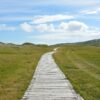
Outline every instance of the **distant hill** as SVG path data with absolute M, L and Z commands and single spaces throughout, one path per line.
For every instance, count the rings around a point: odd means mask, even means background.
M 83 42 L 71 43 L 61 43 L 53 45 L 50 46 L 54 47 L 52 46 L 57 47 L 55 46 L 59 47 L 57 46 L 62 46 L 66 45 L 64 46 L 69 45 L 85 45 L 96 46 L 100 46 L 100 39 L 93 39 L 95 40 L 91 40 Z M 6 43 L 0 42 L 1 47 L 2 45 L 11 46 L 40 46 L 38 47 L 43 46 L 41 47 L 45 46 L 43 47 L 48 47 L 48 45 L 42 44 L 35 44 L 27 42 L 20 45 L 11 43 Z
M 6 43 L 0 42 L 0 45 L 4 45 Z
M 5 46 L 10 47 L 18 47 L 25 46 L 29 46 L 42 47 L 48 47 L 48 45 L 44 44 L 35 44 L 28 42 L 22 43 L 24 44 L 19 44 L 7 43 L 0 42 L 0 47 L 3 46 L 7 47 Z
M 83 45 L 87 45 L 96 46 L 100 46 L 100 39 L 94 39 L 96 40 L 91 40 L 84 42 L 74 43 L 76 44 Z
M 21 44 L 23 45 L 35 45 L 35 44 L 27 42 L 25 43 Z
M 35 44 L 27 42 L 25 43 L 24 43 L 21 45 L 28 46 L 33 46 L 44 47 L 48 47 L 48 45 L 42 44 Z
M 66 45 L 64 46 L 69 45 L 85 45 L 96 46 L 100 46 L 100 39 L 93 39 L 95 40 L 91 40 L 83 42 L 71 43 L 62 43 L 54 45 L 51 46 L 62 46 Z

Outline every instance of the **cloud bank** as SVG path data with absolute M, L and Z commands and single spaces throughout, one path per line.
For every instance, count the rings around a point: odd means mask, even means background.
M 64 20 L 73 19 L 74 17 L 70 15 L 64 15 L 61 14 L 57 15 L 48 15 L 40 16 L 36 18 L 34 18 L 33 23 L 34 24 L 44 23 L 51 22 Z
M 89 15 L 98 14 L 100 13 L 100 8 L 95 8 L 97 9 L 89 10 L 84 10 L 80 11 L 81 14 L 85 14 Z
M 22 29 L 23 30 L 27 32 L 32 32 L 33 30 L 41 32 L 48 32 L 46 33 L 51 32 L 55 33 L 59 32 L 57 33 L 62 32 L 77 32 L 81 31 L 79 32 L 85 31 L 89 28 L 88 27 L 85 23 L 77 21 L 71 21 L 67 22 L 61 22 L 61 23 L 57 25 L 53 24 L 50 23 L 49 25 L 48 23 L 40 24 L 32 25 L 25 22 L 20 25 L 20 26 Z
M 27 31 L 28 30 L 23 30 L 25 31 L 30 32 L 34 30 L 35 31 L 41 33 L 41 34 L 34 35 L 29 38 L 35 39 L 39 41 L 41 41 L 45 43 L 45 42 L 49 42 L 50 44 L 50 41 L 52 45 L 52 43 L 56 43 L 58 41 L 64 41 L 69 40 L 70 42 L 74 42 L 80 40 L 80 41 L 85 40 L 93 39 L 96 38 L 100 38 L 100 34 L 99 32 L 100 30 L 94 27 L 91 27 L 84 23 L 79 21 L 74 20 L 72 21 L 65 22 L 61 21 L 59 24 L 55 25 L 54 23 L 47 23 L 41 24 L 41 23 L 34 25 L 26 23 L 28 24 L 25 26 L 32 27 L 27 29 L 29 30 Z M 25 22 L 24 24 L 26 24 Z M 26 29 L 26 27 L 24 28 Z

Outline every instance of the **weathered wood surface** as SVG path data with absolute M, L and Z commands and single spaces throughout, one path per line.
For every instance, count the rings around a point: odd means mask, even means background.
M 54 61 L 52 57 L 53 52 L 49 52 L 51 53 L 47 53 L 42 56 L 37 66 L 37 68 L 34 75 L 32 80 L 22 99 L 23 100 L 83 100 L 73 89 L 71 84 L 70 83 L 68 79 L 66 79 L 64 75 Z

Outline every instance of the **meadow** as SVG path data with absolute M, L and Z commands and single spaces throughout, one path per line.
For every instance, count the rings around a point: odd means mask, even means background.
M 42 45 L 44 46 L 26 45 L 19 45 L 21 46 L 13 45 L 0 45 L 0 100 L 21 100 L 22 97 L 30 82 L 30 80 L 31 80 L 35 70 L 38 62 L 42 54 L 46 53 L 44 52 L 50 51 L 50 48 L 48 46 Z
M 11 45 L 1 44 L 0 47 L 0 100 L 21 100 L 21 99 L 31 80 L 37 65 L 40 58 L 45 52 L 52 51 L 53 48 L 57 46 L 49 47 L 45 45 L 35 45 L 27 44 L 27 43 L 23 45 L 15 45 L 9 44 Z M 53 55 L 56 62 L 64 73 L 67 79 L 68 78 L 72 84 L 74 89 L 85 99 L 83 100 L 99 100 L 100 98 L 100 47 L 92 46 L 87 46 L 81 45 L 83 46 L 77 45 L 67 45 L 63 46 L 60 46 L 55 54 Z
M 67 45 L 65 46 L 61 46 L 54 55 L 53 55 L 56 62 L 59 66 L 60 68 L 64 73 L 67 79 L 68 78 L 72 84 L 74 89 L 85 99 L 83 100 L 100 100 L 100 47 L 92 46 L 86 46 L 82 45 L 84 46 L 74 45 Z

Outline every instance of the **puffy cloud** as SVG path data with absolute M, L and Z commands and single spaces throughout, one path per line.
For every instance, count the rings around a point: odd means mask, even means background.
M 98 8 L 94 10 L 84 10 L 80 11 L 80 13 L 85 14 L 96 14 L 100 13 L 100 8 Z
M 68 15 L 63 15 L 59 14 L 61 15 L 48 15 L 40 16 L 36 18 L 34 18 L 33 23 L 37 24 L 41 23 L 45 23 L 49 22 L 58 21 L 69 19 L 73 19 L 75 17 Z
M 37 24 L 31 25 L 25 22 L 26 23 L 21 24 L 22 29 L 27 32 L 32 32 L 32 30 L 39 31 L 41 34 L 38 34 L 32 37 L 32 39 L 35 39 L 39 41 L 49 42 L 53 41 L 51 42 L 55 41 L 56 42 L 61 40 L 62 41 L 70 40 L 69 41 L 72 39 L 73 42 L 77 41 L 79 39 L 81 40 L 79 41 L 89 39 L 100 38 L 100 32 L 99 34 L 100 29 L 99 29 L 92 27 L 87 26 L 85 23 L 78 21 L 70 21 L 68 22 L 63 22 L 59 24 L 45 24 L 47 23 L 43 24 Z M 47 33 L 46 34 L 42 34 L 42 31 L 43 33 Z
M 41 32 L 48 31 L 48 25 L 46 24 L 40 24 L 36 26 L 35 25 L 35 29 Z
M 34 29 L 38 30 L 36 31 L 45 32 L 54 32 L 55 30 L 54 25 L 52 24 L 47 25 L 49 24 L 40 24 L 35 26 L 34 25 Z
M 70 31 L 76 32 L 79 31 L 84 31 L 88 29 L 88 26 L 83 23 L 84 22 L 75 21 L 71 21 L 68 23 L 61 23 L 60 27 L 65 30 Z
M 12 26 L 8 26 L 5 24 L 1 24 L 0 27 L 1 32 L 3 30 L 9 31 L 13 31 L 17 29 L 16 28 Z
M 50 44 L 55 43 L 59 43 L 56 41 L 62 41 L 66 42 L 64 41 L 74 42 L 87 40 L 92 39 L 100 38 L 100 34 L 99 32 L 100 30 L 93 27 L 90 27 L 85 24 L 85 23 L 78 21 L 71 21 L 67 22 L 63 22 L 58 25 L 56 25 L 56 28 L 54 25 L 48 24 L 41 24 L 37 27 L 40 27 L 36 29 L 40 31 L 43 30 L 41 31 L 47 34 L 39 34 L 32 37 L 32 39 L 37 39 L 35 40 L 41 41 L 45 43 L 52 43 Z
M 67 23 L 63 22 L 59 25 L 55 27 L 53 24 L 41 24 L 34 26 L 37 31 L 44 32 L 60 32 L 58 33 L 63 32 L 69 32 L 67 31 L 73 32 L 84 31 L 88 29 L 88 26 L 81 22 L 77 21 L 71 21 Z
M 34 30 L 41 32 L 54 32 L 55 30 L 54 25 L 52 24 L 44 24 L 32 25 L 25 22 L 21 24 L 20 25 L 21 29 L 26 32 L 32 32 Z
M 68 23 L 68 29 L 72 31 L 83 31 L 88 29 L 88 26 L 82 22 L 76 21 L 72 21 Z
M 92 30 L 91 31 L 89 30 L 85 31 L 87 32 L 76 32 L 74 33 L 70 32 L 56 33 L 44 34 L 40 34 L 35 36 L 31 36 L 32 39 L 36 39 L 38 41 L 42 41 L 43 43 L 47 43 L 52 44 L 60 42 L 58 43 L 60 43 L 64 41 L 65 42 L 74 42 L 83 41 L 87 40 L 96 39 L 100 38 L 100 33 L 99 32 L 95 30 L 96 31 Z
M 25 31 L 26 32 L 32 32 L 33 30 L 33 29 L 32 25 L 31 25 L 26 22 L 25 22 L 21 24 L 20 25 L 21 29 Z

